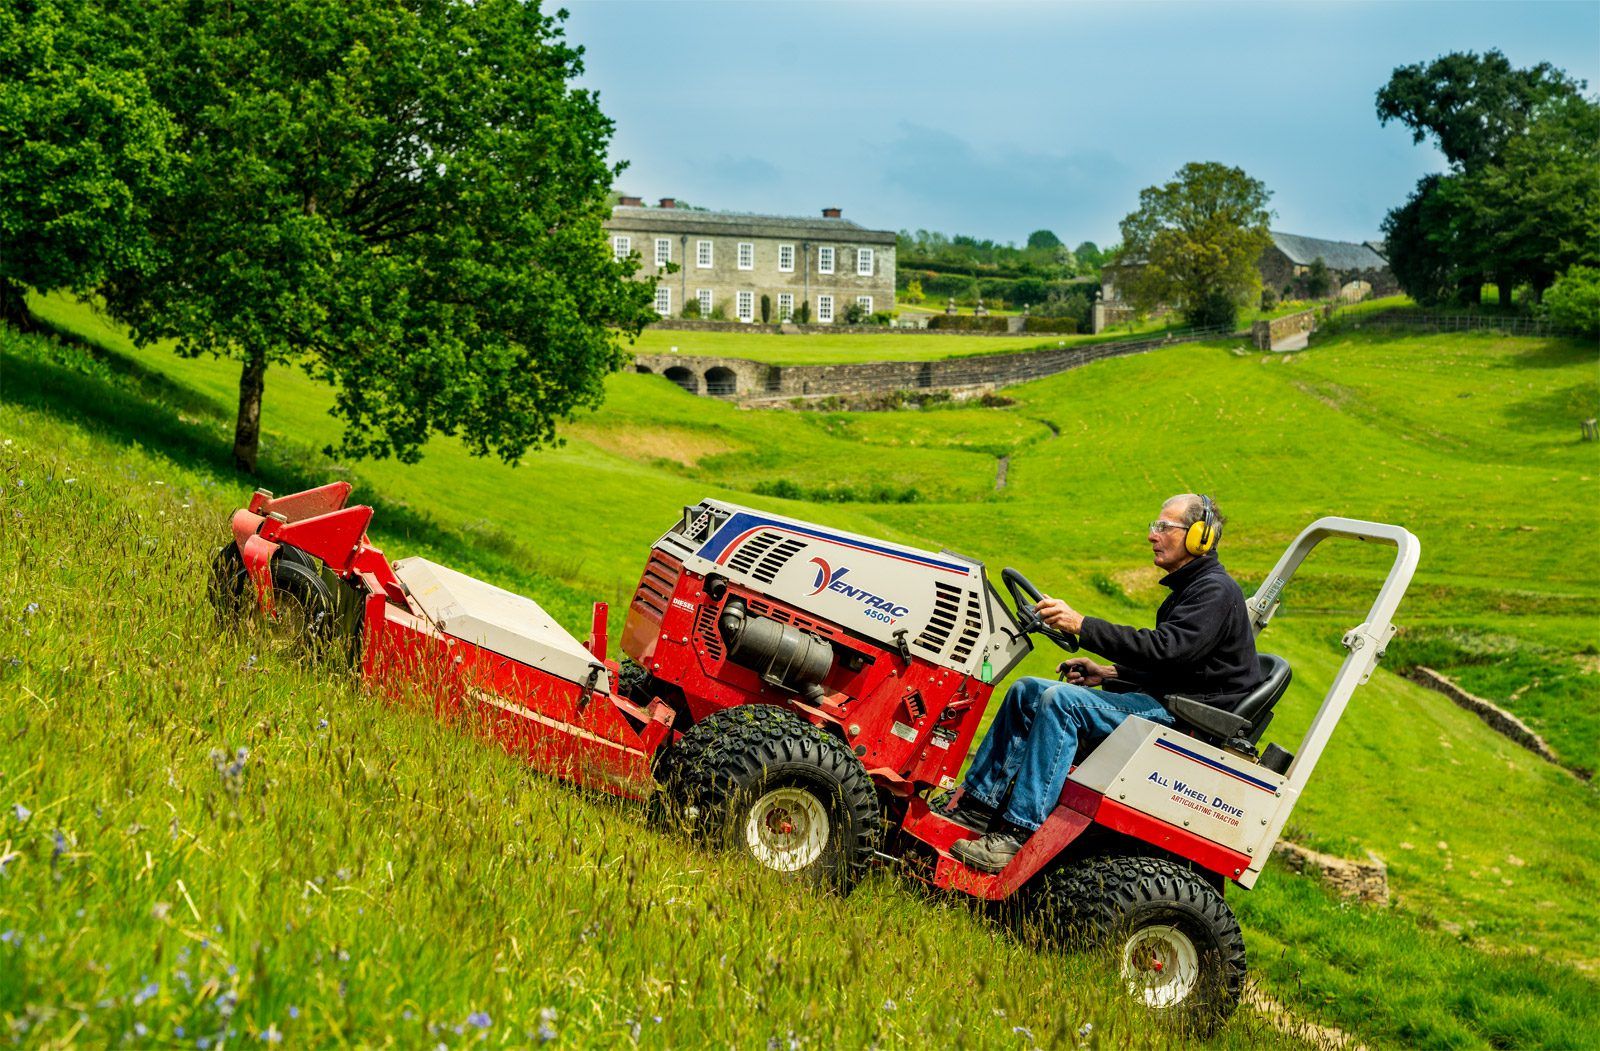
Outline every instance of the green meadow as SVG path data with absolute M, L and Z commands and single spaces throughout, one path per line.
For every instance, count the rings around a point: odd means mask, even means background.
M 1090 613 L 1147 624 L 1161 595 L 1142 531 L 1164 497 L 1189 488 L 1213 493 L 1231 520 L 1221 556 L 1249 591 L 1299 529 L 1324 513 L 1400 523 L 1420 536 L 1424 552 L 1386 665 L 1428 664 L 1520 715 L 1573 767 L 1600 767 L 1600 584 L 1581 518 L 1599 495 L 1600 448 L 1580 442 L 1578 421 L 1600 412 L 1595 348 L 1570 340 L 1341 332 L 1294 356 L 1258 355 L 1227 339 L 1116 359 L 1006 391 L 1013 405 L 870 414 L 758 412 L 691 396 L 656 376 L 615 375 L 604 407 L 562 428 L 567 441 L 508 468 L 437 440 L 419 465 L 330 463 L 316 450 L 338 433 L 328 392 L 287 367 L 267 374 L 261 480 L 240 478 L 227 467 L 238 366 L 141 349 L 78 303 L 51 298 L 34 306 L 71 340 L 0 334 L 0 683 L 11 700 L 0 721 L 0 1019 L 18 1044 L 228 1042 L 522 1044 L 542 1039 L 613 1046 L 1158 1046 L 1183 1040 L 1123 1005 L 1104 960 L 1031 954 L 962 902 L 928 896 L 889 869 L 843 900 L 803 890 L 645 827 L 642 812 L 544 780 L 498 751 L 257 637 L 218 637 L 201 599 L 205 561 L 226 536 L 226 515 L 258 483 L 280 492 L 344 476 L 377 508 L 373 538 L 394 556 L 421 552 L 535 597 L 575 632 L 587 627 L 590 600 L 625 604 L 651 543 L 687 504 L 709 495 L 1011 566 Z M 1357 907 L 1272 864 L 1254 892 L 1231 891 L 1249 943 L 1255 999 L 1215 1041 L 1216 1047 L 1315 1043 L 1310 1025 L 1337 1026 L 1369 1046 L 1581 1047 L 1599 1044 L 1600 792 L 1516 746 L 1446 700 L 1383 670 L 1356 695 L 1288 830 L 1306 846 L 1388 863 L 1393 906 Z M 1297 578 L 1262 646 L 1290 658 L 1297 676 L 1268 737 L 1294 749 L 1387 567 L 1378 548 L 1325 544 Z M 878 361 L 963 337 L 866 336 Z M 1019 673 L 1048 674 L 1059 655 L 1039 649 Z M 777 481 L 809 495 L 802 502 L 760 495 Z M 808 347 L 809 337 L 721 337 Z M 852 343 L 818 344 L 801 356 L 846 354 Z

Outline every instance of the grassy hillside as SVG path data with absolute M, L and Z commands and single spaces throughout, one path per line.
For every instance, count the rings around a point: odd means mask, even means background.
M 671 989 L 694 991 L 695 1010 L 664 1016 L 657 1041 L 759 1043 L 779 1027 L 731 1009 L 748 991 L 810 1043 L 945 1041 L 940 998 L 956 1008 L 974 1044 L 1014 1038 L 1006 1019 L 1056 1043 L 1087 1019 L 1114 1043 L 1152 1040 L 1104 1000 L 1106 972 L 1088 960 L 1035 966 L 962 908 L 931 907 L 887 873 L 845 903 L 812 898 L 637 830 L 637 816 L 530 778 L 508 759 L 264 652 L 216 641 L 193 608 L 202 554 L 222 537 L 222 515 L 246 490 L 224 467 L 233 368 L 128 348 L 75 307 L 54 304 L 55 315 L 111 346 L 109 355 L 9 338 L 1 359 L 8 461 L 0 639 L 20 663 L 0 663 L 0 679 L 38 702 L 8 712 L 0 791 L 76 838 L 59 855 L 45 823 L 6 823 L 24 893 L 1 901 L 0 925 L 26 932 L 24 980 L 0 986 L 0 1013 L 57 1004 L 60 1035 L 81 1003 L 100 1043 L 120 1024 L 174 1025 L 175 1000 L 132 1001 L 140 969 L 170 993 L 173 941 L 149 964 L 160 930 L 203 930 L 168 876 L 210 889 L 199 915 L 228 914 L 228 953 L 259 960 L 232 977 L 257 1029 L 316 1002 L 320 1035 L 402 1025 L 404 1011 L 453 1025 L 478 1008 L 531 1032 L 541 1006 L 556 1006 L 563 1033 L 627 1040 L 619 1013 Z M 1183 347 L 1103 364 L 1019 389 L 1012 408 L 837 416 L 749 413 L 690 397 L 651 377 L 616 376 L 606 409 L 577 423 L 569 445 L 509 470 L 437 443 L 421 466 L 361 465 L 361 497 L 379 499 L 379 539 L 397 553 L 425 552 L 535 595 L 571 626 L 584 623 L 586 599 L 625 595 L 649 544 L 682 505 L 710 493 L 1015 566 L 1094 613 L 1145 620 L 1160 593 L 1142 562 L 1142 525 L 1165 494 L 1195 485 L 1216 493 L 1233 520 L 1225 557 L 1244 578 L 1258 578 L 1297 528 L 1325 511 L 1404 522 L 1424 539 L 1424 569 L 1399 619 L 1413 631 L 1492 636 L 1570 676 L 1589 719 L 1596 705 L 1573 653 L 1597 610 L 1597 581 L 1562 546 L 1592 487 L 1594 461 L 1563 416 L 1594 412 L 1593 351 L 1561 342 L 1350 338 L 1289 358 L 1231 357 L 1227 345 Z M 1262 988 L 1300 1014 L 1341 1025 L 1370 1043 L 1581 1047 L 1600 1027 L 1589 933 L 1600 926 L 1596 793 L 1513 747 L 1437 696 L 1381 673 L 1357 698 L 1296 815 L 1296 836 L 1317 847 L 1386 857 L 1400 906 L 1387 910 L 1341 908 L 1312 883 L 1271 869 L 1255 893 L 1235 895 Z M 1267 638 L 1298 672 L 1272 736 L 1293 747 L 1339 657 L 1332 641 L 1358 618 L 1382 568 L 1358 548 L 1320 553 Z M 281 491 L 334 473 L 297 445 L 330 436 L 326 394 L 281 369 L 267 377 L 268 485 Z M 231 807 L 245 816 L 150 875 L 137 845 L 157 831 L 167 858 L 172 807 L 212 822 L 234 798 L 206 756 L 243 745 L 275 798 Z M 749 494 L 763 480 L 861 488 L 888 476 L 917 490 L 919 503 L 799 505 Z M 734 952 L 728 973 L 651 970 L 652 953 L 703 966 L 711 943 L 745 945 L 755 930 L 792 949 L 786 968 L 765 975 L 749 952 Z M 632 918 L 610 873 L 692 888 L 652 923 Z M 839 930 L 883 931 L 851 966 L 890 968 L 838 987 Z M 316 873 L 331 881 L 345 854 L 371 860 L 380 877 L 336 895 L 303 886 Z M 580 919 L 614 925 L 605 959 L 583 956 Z M 1470 421 L 1447 398 L 1488 383 L 1501 395 Z M 652 939 L 706 907 L 688 954 Z M 120 995 L 81 963 L 55 964 L 64 944 L 116 970 Z M 895 984 L 920 990 L 887 1013 L 876 996 Z M 327 898 L 330 912 L 301 926 L 288 911 Z M 1260 1021 L 1244 1018 L 1223 1040 L 1263 1040 Z M 377 858 L 422 874 L 386 885 Z M 516 870 L 534 849 L 557 876 Z M 53 554 L 105 548 L 119 557 L 86 561 Z M 1463 500 L 1482 539 L 1461 542 Z M 337 977 L 363 963 L 367 970 L 337 998 Z M 997 456 L 1010 456 L 1007 488 L 994 490 Z M 325 747 L 316 735 L 339 725 L 354 736 Z M 707 904 L 730 894 L 745 905 L 718 914 Z M 287 922 L 310 934 L 265 940 Z M 450 931 L 451 951 L 418 947 Z M 346 962 L 329 946 L 360 937 Z M 122 995 L 113 1017 L 89 1006 Z

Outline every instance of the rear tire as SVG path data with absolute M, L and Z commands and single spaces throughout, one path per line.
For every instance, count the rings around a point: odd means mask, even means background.
M 349 602 L 341 602 L 346 585 L 330 575 L 316 558 L 291 545 L 281 545 L 269 564 L 274 604 L 273 616 L 266 622 L 272 633 L 306 647 L 314 658 L 339 650 L 341 642 L 353 652 L 357 634 L 351 615 L 360 611 Z M 237 546 L 231 542 L 220 549 L 213 560 L 207 595 L 224 629 L 234 629 L 259 612 L 256 589 Z
M 1073 863 L 1048 873 L 1035 899 L 1038 909 L 1030 919 L 1050 942 L 1066 947 L 1100 946 L 1109 950 L 1124 987 L 1135 1001 L 1201 1035 L 1212 1033 L 1228 1020 L 1240 1001 L 1246 972 L 1245 947 L 1238 921 L 1216 888 L 1198 874 L 1169 860 L 1132 856 L 1100 856 Z
M 794 714 L 769 705 L 744 705 L 715 712 L 691 728 L 663 760 L 664 793 L 667 811 L 682 814 L 720 843 L 735 847 L 769 869 L 848 892 L 863 875 L 881 838 L 882 816 L 876 788 L 857 758 L 838 738 Z

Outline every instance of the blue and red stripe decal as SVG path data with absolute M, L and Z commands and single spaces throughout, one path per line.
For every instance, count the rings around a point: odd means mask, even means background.
M 834 533 L 785 521 L 775 520 L 740 512 L 734 514 L 698 551 L 699 556 L 722 565 L 747 538 L 763 530 L 793 533 L 839 546 L 967 576 L 974 568 L 968 565 L 946 562 L 932 557 L 894 549 L 857 538 Z
M 1157 747 L 1195 762 L 1263 791 L 1274 794 L 1279 791 L 1280 787 L 1239 772 L 1215 760 L 1172 743 L 1159 737 L 1155 742 Z

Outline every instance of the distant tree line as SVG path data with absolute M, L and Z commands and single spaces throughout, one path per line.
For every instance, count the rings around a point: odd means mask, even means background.
M 1403 289 L 1422 305 L 1477 304 L 1484 284 L 1496 285 L 1501 308 L 1511 308 L 1516 288 L 1526 288 L 1529 300 L 1537 303 L 1564 273 L 1581 282 L 1587 269 L 1600 265 L 1600 103 L 1582 93 L 1586 85 L 1547 63 L 1517 70 L 1498 50 L 1483 53 L 1450 53 L 1431 62 L 1398 67 L 1376 96 L 1379 122 L 1396 121 L 1411 129 L 1415 143 L 1431 140 L 1445 156 L 1448 170 L 1424 175 L 1405 203 L 1389 212 L 1383 225 L 1391 267 Z

